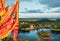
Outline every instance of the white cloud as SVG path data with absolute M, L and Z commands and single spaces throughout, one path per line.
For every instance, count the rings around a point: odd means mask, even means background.
M 47 5 L 38 4 L 38 2 L 36 1 L 32 2 L 28 2 L 24 1 L 25 2 L 20 2 L 20 11 L 25 11 L 25 8 L 29 9 L 28 10 L 32 9 L 35 10 L 40 9 L 44 11 L 45 10 Z
M 53 8 L 49 7 L 48 7 L 47 3 L 46 5 L 39 4 L 38 1 L 34 0 L 36 1 L 33 0 L 32 2 L 24 1 L 20 2 L 19 12 L 24 11 L 25 11 L 25 8 L 29 9 L 27 10 L 33 9 L 31 10 L 35 10 L 39 9 L 43 11 L 45 13 L 19 13 L 19 18 L 56 18 L 60 16 L 60 13 L 56 13 L 53 11 L 56 11 L 60 9 L 60 7 Z M 53 12 L 55 13 L 52 13 Z
M 46 13 L 40 13 L 42 14 L 37 13 L 33 14 L 35 13 L 27 13 L 29 14 L 20 13 L 19 16 L 19 18 L 58 18 L 60 15 L 59 13 L 48 13 L 50 14 Z

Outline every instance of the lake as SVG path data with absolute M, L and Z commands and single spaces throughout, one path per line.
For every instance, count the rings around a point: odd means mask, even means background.
M 32 39 L 42 38 L 38 36 L 37 32 L 40 30 L 40 31 L 43 30 L 49 32 L 51 35 L 51 39 L 47 40 L 48 41 L 60 41 L 60 33 L 58 32 L 59 33 L 55 32 L 51 31 L 52 30 L 45 28 L 40 29 L 42 28 L 38 29 L 36 29 L 32 31 L 20 31 L 18 35 L 18 38 L 23 39 L 27 39 L 34 40 Z

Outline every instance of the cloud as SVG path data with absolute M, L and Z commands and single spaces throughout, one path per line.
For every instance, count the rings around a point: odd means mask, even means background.
M 51 13 L 60 13 L 60 10 L 55 10 L 57 11 L 51 11 Z
M 34 0 L 20 0 L 21 2 L 24 1 L 32 2 Z
M 50 7 L 60 7 L 60 0 L 39 0 L 40 5 L 41 4 L 48 5 Z
M 56 7 L 58 8 L 51 8 L 50 10 L 46 10 L 47 13 L 60 13 L 60 7 Z
M 46 5 L 38 4 L 38 1 L 34 0 L 32 1 L 34 2 L 25 2 L 27 1 L 20 2 L 20 12 L 25 12 L 25 11 L 31 13 L 42 13 L 43 10 L 45 13 Z M 25 10 L 26 7 L 28 10 L 28 11 Z M 37 10 L 40 9 L 40 11 Z
M 26 12 L 31 13 L 44 13 L 42 11 L 38 9 L 39 10 L 29 10 Z
M 53 12 L 56 13 L 60 13 L 60 9 L 56 11 Z
M 20 11 L 19 16 L 21 18 L 56 18 L 60 16 L 60 0 L 21 0 L 20 3 L 19 7 L 20 5 L 19 11 L 20 9 L 19 13 Z M 27 8 L 27 10 L 24 9 Z M 24 13 L 21 13 L 22 12 Z
M 46 13 L 40 13 L 42 14 L 37 13 L 33 13 L 35 14 L 31 13 L 25 14 L 24 13 L 20 14 L 22 13 L 18 14 L 21 16 L 18 17 L 23 18 L 58 18 L 59 17 L 60 19 L 59 15 L 60 17 L 60 14 L 58 13 L 48 13 L 50 14 Z
M 43 13 L 43 11 L 39 9 L 35 10 L 36 9 L 32 9 L 30 10 L 26 10 L 23 12 L 20 13 Z
M 60 9 L 58 7 L 60 7 L 60 0 L 21 0 L 20 7 L 20 12 L 26 13 L 25 12 L 25 7 L 26 8 L 29 10 L 27 11 L 26 12 L 31 13 L 39 13 L 39 11 L 36 10 L 38 9 L 42 10 L 42 12 L 40 11 L 40 13 L 45 12 L 43 13 L 47 12 L 56 13 L 60 13 L 59 11 L 57 11 L 57 9 L 56 11 L 52 11 L 51 8 L 54 8 L 54 9 L 53 10 L 54 10 L 56 9 L 54 7 L 56 7 L 58 9 Z M 23 2 L 22 3 L 22 1 L 23 1 Z M 29 1 L 31 2 L 28 2 Z M 32 9 L 32 10 L 31 11 L 31 9 Z

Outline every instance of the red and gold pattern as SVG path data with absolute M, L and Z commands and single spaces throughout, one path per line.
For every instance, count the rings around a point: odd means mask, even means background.
M 0 14 L 1 18 L 0 23 L 0 39 L 2 39 L 6 37 L 10 34 L 12 30 L 14 31 L 13 38 L 14 38 L 13 41 L 17 41 L 18 33 L 18 0 L 16 0 L 16 1 L 13 7 L 11 8 L 9 9 L 11 10 L 8 10 L 8 6 L 5 7 L 4 1 L 6 0 L 0 0 Z

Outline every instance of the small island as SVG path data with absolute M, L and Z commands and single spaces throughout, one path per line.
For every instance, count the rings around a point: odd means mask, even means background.
M 43 31 L 39 31 L 37 32 L 40 37 L 45 40 L 47 40 L 51 38 L 50 32 L 49 34 L 48 32 L 41 30 Z

